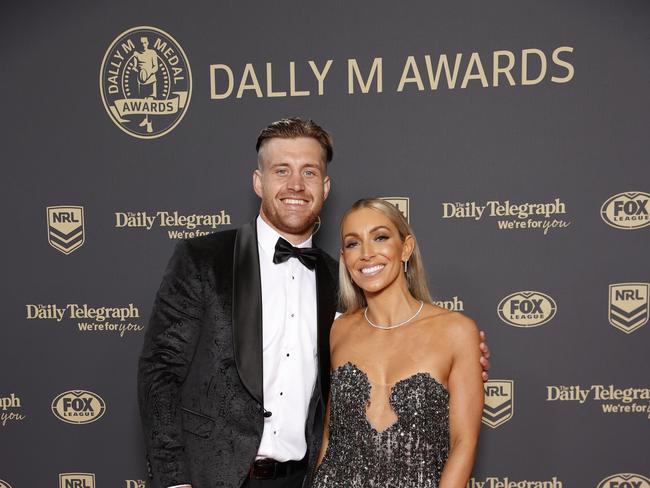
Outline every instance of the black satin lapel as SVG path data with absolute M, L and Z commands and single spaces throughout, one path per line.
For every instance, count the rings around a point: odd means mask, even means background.
M 262 405 L 263 401 L 263 365 L 261 283 L 259 264 L 259 257 L 255 222 L 243 226 L 238 230 L 234 247 L 233 274 L 233 339 L 235 363 L 242 383 L 253 397 Z
M 331 325 L 335 315 L 336 309 L 336 284 L 323 258 L 319 258 L 316 267 L 318 338 L 319 377 L 322 394 L 322 401 L 326 403 L 329 390 L 330 374 L 330 357 L 329 336 Z

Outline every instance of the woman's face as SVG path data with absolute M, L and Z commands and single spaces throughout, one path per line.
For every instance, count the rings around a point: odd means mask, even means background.
M 413 247 L 413 238 L 409 235 L 402 243 L 398 230 L 388 217 L 380 211 L 369 208 L 361 208 L 349 214 L 345 219 L 342 226 L 342 259 L 352 279 L 364 292 L 375 293 L 383 290 L 400 279 L 404 279 L 403 266 L 403 261 L 409 258 Z

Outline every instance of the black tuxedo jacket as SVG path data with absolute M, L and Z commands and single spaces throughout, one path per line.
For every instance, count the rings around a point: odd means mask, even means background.
M 263 429 L 262 317 L 260 272 L 255 222 L 242 227 L 180 242 L 171 258 L 155 300 L 138 367 L 138 396 L 147 449 L 149 475 L 155 488 L 162 488 L 190 482 L 194 488 L 241 487 L 258 450 Z M 336 311 L 337 271 L 336 261 L 324 254 L 318 258 L 316 269 L 318 332 L 318 374 L 305 428 L 310 472 L 317 456 L 322 434 L 324 407 L 329 389 L 329 331 Z

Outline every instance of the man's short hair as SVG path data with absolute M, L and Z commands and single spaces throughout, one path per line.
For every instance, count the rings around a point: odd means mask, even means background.
M 259 134 L 256 145 L 256 150 L 258 153 L 265 141 L 274 138 L 282 138 L 289 139 L 301 137 L 307 137 L 315 139 L 321 146 L 324 152 L 325 158 L 325 162 L 328 163 L 333 159 L 333 148 L 332 139 L 330 135 L 327 131 L 311 120 L 306 120 L 296 117 L 285 118 L 272 123 L 262 130 Z

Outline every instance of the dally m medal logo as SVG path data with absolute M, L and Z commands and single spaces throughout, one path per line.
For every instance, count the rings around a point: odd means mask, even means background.
M 51 408 L 54 415 L 61 421 L 72 424 L 87 424 L 95 421 L 102 417 L 106 409 L 106 405 L 103 399 L 98 395 L 92 392 L 83 390 L 71 390 L 62 393 L 53 400 Z
M 48 241 L 50 245 L 59 251 L 67 255 L 79 248 L 84 244 L 84 211 L 82 206 L 52 206 L 47 208 Z
M 514 413 L 514 381 L 510 380 L 488 380 L 484 385 L 485 398 L 483 411 L 482 422 L 492 428 L 498 427 L 512 418 Z
M 511 294 L 502 299 L 497 308 L 498 315 L 502 321 L 512 326 L 526 328 L 535 327 L 548 323 L 555 315 L 557 310 L 557 306 L 553 298 L 546 294 L 535 291 L 519 291 Z
M 630 473 L 620 473 L 608 477 L 604 479 L 598 484 L 597 488 L 650 488 L 650 479 L 641 475 Z
M 1 480 L 0 481 L 0 488 L 11 488 L 11 487 L 8 482 Z
M 643 192 L 624 192 L 611 197 L 601 206 L 601 218 L 609 225 L 617 229 L 630 230 L 636 230 L 650 225 L 650 194 Z
M 59 482 L 60 488 L 95 488 L 95 475 L 91 473 L 60 473 L 59 476 Z
M 100 90 L 104 107 L 115 124 L 126 133 L 137 138 L 150 139 L 160 137 L 174 129 L 180 122 L 185 114 L 190 102 L 192 87 L 192 76 L 188 59 L 179 43 L 169 34 L 155 27 L 139 26 L 128 30 L 117 36 L 109 47 L 103 59 L 100 71 Z
M 648 322 L 649 307 L 650 283 L 619 283 L 609 285 L 609 321 L 611 325 L 628 334 L 633 332 L 644 325 Z
M 409 197 L 383 197 L 380 199 L 384 200 L 393 205 L 400 211 L 405 218 L 407 222 L 410 222 L 409 217 Z

